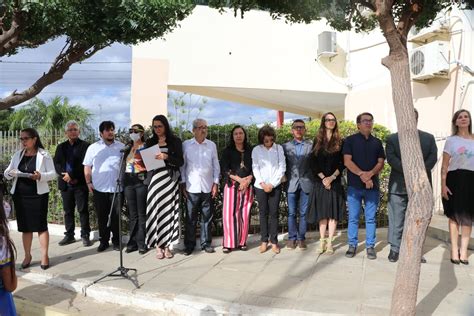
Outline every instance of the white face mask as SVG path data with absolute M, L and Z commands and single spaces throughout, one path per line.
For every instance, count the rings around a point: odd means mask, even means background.
M 139 140 L 141 138 L 140 133 L 131 133 L 129 134 L 131 139 L 135 142 Z

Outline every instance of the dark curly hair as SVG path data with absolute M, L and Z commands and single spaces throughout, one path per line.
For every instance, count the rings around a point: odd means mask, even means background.
M 273 137 L 273 141 L 276 142 L 276 134 L 275 130 L 272 126 L 268 125 L 265 125 L 259 129 L 258 134 L 258 140 L 259 144 L 263 144 L 265 135 L 266 136 L 270 136 Z

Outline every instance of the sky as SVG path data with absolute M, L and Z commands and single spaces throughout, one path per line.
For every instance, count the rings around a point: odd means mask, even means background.
M 74 64 L 61 80 L 45 88 L 38 96 L 45 101 L 57 96 L 68 97 L 71 104 L 76 104 L 88 109 L 94 115 L 92 124 L 95 128 L 101 120 L 113 120 L 117 127 L 128 127 L 130 123 L 130 103 L 132 47 L 119 44 L 115 44 L 100 51 L 81 64 Z M 21 91 L 27 88 L 45 72 L 49 69 L 51 63 L 60 51 L 65 43 L 64 37 L 45 44 L 35 49 L 29 49 L 21 50 L 18 54 L 8 57 L 0 57 L 0 96 L 5 97 L 15 90 Z M 263 108 L 259 108 L 207 97 L 207 102 L 198 116 L 206 119 L 209 124 L 216 124 L 237 123 L 244 124 L 274 122 L 276 118 L 276 111 Z M 200 96 L 193 96 L 189 102 L 191 108 L 196 108 L 190 112 L 195 117 L 198 113 Z M 173 111 L 171 98 L 179 96 L 179 92 L 170 91 L 170 100 L 168 104 L 169 114 Z M 286 112 L 285 119 L 301 117 Z

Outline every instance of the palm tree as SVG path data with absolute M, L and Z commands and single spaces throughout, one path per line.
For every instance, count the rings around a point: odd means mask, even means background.
M 39 131 L 53 133 L 54 131 L 63 130 L 66 123 L 70 120 L 76 120 L 80 125 L 82 130 L 87 133 L 93 130 L 90 124 L 92 113 L 79 105 L 71 105 L 67 97 L 56 96 L 47 103 L 44 101 L 38 98 L 33 99 L 26 105 L 13 112 L 10 117 L 10 130 L 17 130 L 29 127 L 34 127 Z

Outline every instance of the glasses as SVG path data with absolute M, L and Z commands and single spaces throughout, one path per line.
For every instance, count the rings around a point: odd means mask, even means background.
M 19 140 L 22 141 L 26 141 L 33 138 L 34 137 L 20 137 Z
M 129 133 L 139 133 L 144 131 L 141 129 L 135 129 L 131 128 L 130 130 L 129 128 Z
M 153 125 L 153 128 L 156 129 L 164 128 L 164 125 Z
M 338 120 L 334 119 L 326 119 L 323 121 L 328 122 L 335 122 Z
M 71 128 L 66 130 L 68 131 L 66 132 L 75 132 L 79 130 L 76 128 Z
M 368 125 L 373 123 L 373 119 L 365 119 L 361 120 L 362 125 L 363 124 L 367 124 Z
M 293 126 L 293 129 L 296 130 L 304 130 L 305 128 L 305 126 Z
M 208 126 L 200 126 L 198 127 L 197 128 L 197 129 L 202 130 L 207 130 L 208 128 Z

